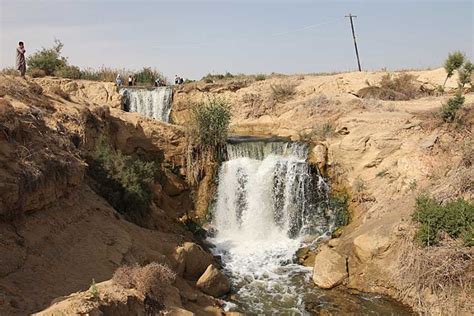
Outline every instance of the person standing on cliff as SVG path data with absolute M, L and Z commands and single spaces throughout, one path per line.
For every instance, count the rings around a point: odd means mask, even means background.
M 26 64 L 25 57 L 24 55 L 26 51 L 24 47 L 24 43 L 21 41 L 20 40 L 19 45 L 16 50 L 16 65 L 17 69 L 22 77 L 25 77 L 26 69 Z
M 133 79 L 131 75 L 129 75 L 128 80 L 128 86 L 132 86 L 133 84 Z

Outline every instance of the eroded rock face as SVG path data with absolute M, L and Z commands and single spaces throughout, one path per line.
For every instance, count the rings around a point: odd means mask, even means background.
M 365 262 L 370 260 L 376 257 L 382 256 L 390 247 L 390 240 L 388 236 L 378 235 L 362 234 L 354 239 L 353 244 L 353 251 L 356 256 L 360 261 Z
M 309 155 L 309 162 L 317 166 L 320 171 L 324 174 L 326 170 L 326 168 L 328 157 L 328 151 L 326 146 L 322 144 L 317 144 L 312 150 Z
M 212 263 L 212 255 L 204 251 L 201 246 L 190 242 L 185 242 L 183 247 L 179 247 L 176 251 L 175 258 L 178 264 L 177 270 L 178 274 L 183 276 L 188 279 L 194 280 L 200 277 Z
M 230 290 L 230 283 L 227 277 L 218 269 L 211 264 L 207 268 L 203 275 L 197 280 L 196 286 L 200 289 L 205 293 L 211 295 L 215 297 L 219 297 L 227 294 Z
M 313 272 L 313 280 L 316 285 L 321 288 L 325 289 L 329 289 L 341 284 L 348 275 L 346 267 L 346 259 L 334 250 L 327 247 L 323 247 L 323 249 L 316 255 L 315 260 Z

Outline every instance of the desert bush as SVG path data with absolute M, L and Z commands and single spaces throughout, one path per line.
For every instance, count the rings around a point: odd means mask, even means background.
M 152 199 L 153 195 L 150 185 L 154 182 L 158 167 L 157 163 L 144 161 L 137 157 L 124 155 L 119 151 L 113 149 L 102 136 L 97 143 L 94 155 L 89 162 L 88 175 L 93 181 L 92 186 L 95 191 L 102 196 L 119 212 L 125 215 L 128 219 L 140 225 L 149 213 L 149 206 Z
M 27 72 L 32 78 L 41 78 L 46 76 L 46 72 L 44 70 L 37 68 L 29 68 Z
M 136 79 L 137 83 L 144 85 L 154 85 L 155 80 L 159 77 L 162 82 L 166 82 L 166 78 L 157 70 L 153 69 L 149 67 L 145 67 L 140 71 L 135 73 L 134 75 Z
M 204 102 L 200 103 L 194 106 L 192 112 L 192 124 L 195 129 L 196 134 L 195 135 L 196 142 L 202 145 L 209 146 L 219 146 L 225 143 L 227 139 L 231 115 L 230 110 L 230 106 L 225 99 L 217 97 L 213 97 Z
M 54 75 L 55 71 L 67 65 L 67 59 L 61 56 L 61 51 L 64 45 L 58 40 L 55 40 L 52 48 L 43 48 L 33 54 L 27 58 L 27 63 L 30 68 L 35 68 L 40 69 L 44 71 L 46 75 Z
M 65 65 L 55 71 L 54 75 L 59 77 L 71 79 L 80 79 L 82 75 L 81 70 L 76 66 L 69 65 Z
M 135 288 L 143 297 L 147 296 L 151 297 L 159 302 L 163 303 L 166 290 L 175 281 L 176 275 L 169 267 L 155 262 L 154 262 L 142 267 L 137 265 L 135 266 L 123 266 L 117 269 L 112 278 L 114 283 L 125 288 Z
M 424 246 L 436 245 L 440 240 L 441 231 L 447 234 L 452 238 L 456 238 L 466 235 L 474 229 L 474 204 L 464 200 L 460 199 L 446 203 L 446 205 L 442 205 L 432 198 L 422 195 L 417 198 L 415 211 L 411 217 L 420 224 L 419 228 L 415 235 L 415 240 Z M 466 244 L 470 242 L 469 240 L 463 240 Z
M 218 97 L 211 97 L 205 102 L 194 105 L 192 112 L 191 122 L 187 131 L 187 137 L 188 143 L 186 164 L 187 170 L 187 180 L 190 185 L 196 185 L 201 179 L 205 170 L 219 163 L 224 157 L 224 151 L 229 129 L 231 115 L 230 106 L 225 99 Z
M 391 90 L 396 92 L 401 93 L 407 97 L 407 99 L 412 99 L 416 97 L 418 93 L 418 89 L 414 83 L 416 76 L 405 73 L 398 74 L 397 76 L 393 76 L 388 73 L 383 76 L 380 82 L 380 87 L 383 89 Z
M 446 83 L 449 78 L 453 76 L 455 70 L 459 69 L 462 65 L 464 62 L 464 54 L 459 51 L 455 51 L 457 52 L 450 53 L 444 64 L 444 67 L 447 73 L 447 75 L 443 85 L 444 88 L 446 84 Z
M 296 93 L 296 85 L 288 83 L 283 83 L 285 84 L 280 84 L 270 85 L 272 96 L 273 99 L 278 102 L 282 102 L 291 99 Z
M 49 90 L 53 93 L 57 95 L 66 100 L 70 100 L 70 95 L 66 92 L 63 90 L 62 90 L 60 86 L 54 86 Z
M 0 72 L 3 75 L 15 76 L 15 77 L 20 75 L 18 70 L 13 67 L 6 67 L 8 68 L 3 68 Z
M 255 76 L 255 80 L 258 81 L 262 81 L 266 80 L 266 75 L 262 74 L 258 74 Z
M 92 281 L 91 285 L 89 289 L 89 293 L 95 298 L 99 298 L 100 295 L 94 279 L 92 279 Z
M 461 92 L 458 92 L 455 96 L 449 99 L 446 104 L 443 105 L 441 109 L 441 115 L 444 121 L 447 122 L 452 122 L 455 120 L 457 111 L 461 108 L 464 103 L 465 98 L 462 96 Z

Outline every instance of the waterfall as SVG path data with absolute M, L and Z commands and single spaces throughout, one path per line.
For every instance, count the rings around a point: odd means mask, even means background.
M 169 123 L 169 118 L 171 110 L 172 100 L 172 88 L 168 86 L 163 87 L 151 88 L 150 89 L 144 88 L 121 88 L 119 92 L 124 98 L 124 110 L 130 112 L 137 112 L 144 116 Z
M 292 263 L 295 252 L 301 246 L 303 237 L 310 235 L 320 236 L 332 230 L 333 217 L 325 207 L 328 193 L 328 186 L 318 172 L 306 162 L 308 150 L 307 145 L 302 142 L 252 140 L 243 142 L 231 141 L 227 147 L 229 160 L 223 163 L 220 170 L 216 205 L 213 212 L 217 235 L 211 240 L 216 246 L 216 253 L 221 255 L 226 270 L 240 288 L 237 294 L 241 305 L 254 313 L 266 312 L 301 312 L 301 298 L 295 285 L 286 281 L 293 273 L 301 273 L 301 267 Z

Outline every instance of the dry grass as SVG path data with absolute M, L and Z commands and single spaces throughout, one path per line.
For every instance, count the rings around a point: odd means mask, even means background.
M 270 85 L 271 91 L 271 95 L 274 100 L 278 102 L 283 102 L 288 100 L 294 97 L 296 93 L 296 86 L 295 84 L 287 83 L 282 83 L 284 84 L 280 84 Z
M 473 294 L 474 249 L 467 247 L 463 247 L 456 241 L 448 239 L 442 246 L 419 248 L 413 241 L 413 232 L 405 235 L 402 241 L 395 271 L 392 280 L 399 290 L 399 299 L 415 307 L 415 310 L 421 313 L 447 315 L 469 314 L 473 311 L 474 305 L 471 299 Z
M 363 98 L 373 98 L 383 100 L 411 100 L 424 94 L 415 83 L 416 77 L 410 74 L 405 73 L 401 73 L 397 75 L 392 75 L 388 72 L 381 80 L 378 86 L 370 86 L 360 89 L 357 93 L 357 95 Z
M 68 93 L 61 89 L 61 87 L 57 86 L 53 86 L 50 91 L 52 91 L 50 92 L 59 96 L 63 99 L 66 100 L 71 100 L 70 97 L 70 95 Z
M 155 300 L 162 303 L 167 289 L 174 281 L 176 277 L 175 273 L 171 269 L 164 265 L 154 262 L 142 267 L 137 265 L 135 266 L 123 266 L 117 269 L 114 274 L 112 279 L 114 283 L 125 288 L 135 288 L 142 297 L 150 297 Z

